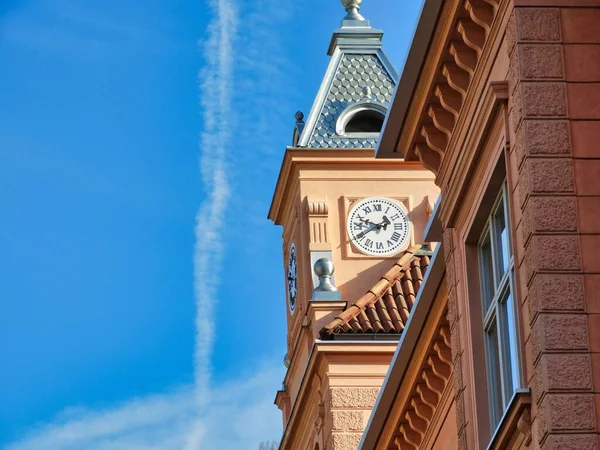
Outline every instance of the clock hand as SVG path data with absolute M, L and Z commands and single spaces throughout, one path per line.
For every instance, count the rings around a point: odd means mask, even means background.
M 369 232 L 376 228 L 378 228 L 377 224 L 372 223 L 367 229 L 356 235 L 356 239 L 360 239 L 366 235 Z
M 378 223 L 378 227 L 379 229 L 383 228 L 384 232 L 387 228 L 387 225 L 390 225 L 391 223 L 387 217 L 387 216 L 384 215 L 383 217 L 383 221 L 379 224 Z
M 367 225 L 371 225 L 371 223 L 369 219 L 364 219 L 359 215 L 357 215 L 358 220 L 366 224 Z

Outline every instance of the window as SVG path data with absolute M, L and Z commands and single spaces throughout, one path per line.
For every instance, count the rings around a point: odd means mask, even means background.
M 377 137 L 382 130 L 387 110 L 382 104 L 368 102 L 353 105 L 345 109 L 340 115 L 336 123 L 336 133 L 341 136 L 356 136 Z
M 384 117 L 381 113 L 373 110 L 364 110 L 357 113 L 353 116 L 351 118 L 346 125 L 345 130 L 345 134 L 350 133 L 379 133 L 381 130 L 383 125 Z
M 496 429 L 515 391 L 521 385 L 520 374 L 518 335 L 514 291 L 514 263 L 510 238 L 510 228 L 507 199 L 507 189 L 504 183 L 485 226 L 478 244 L 479 274 L 485 342 L 486 369 L 488 385 L 488 395 L 491 425 L 492 430 Z

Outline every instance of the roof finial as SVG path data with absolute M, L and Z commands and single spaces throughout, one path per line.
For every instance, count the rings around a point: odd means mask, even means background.
M 366 19 L 363 16 L 359 14 L 358 10 L 359 11 L 362 0 L 341 0 L 347 12 L 347 14 L 344 20 L 359 20 L 361 21 Z

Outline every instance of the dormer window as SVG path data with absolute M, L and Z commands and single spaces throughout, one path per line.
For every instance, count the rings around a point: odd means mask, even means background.
M 346 125 L 344 132 L 344 134 L 353 133 L 379 133 L 382 128 L 385 116 L 378 111 L 370 110 L 364 110 L 358 112 L 352 116 Z
M 386 111 L 385 107 L 376 103 L 364 103 L 351 106 L 344 111 L 340 115 L 336 125 L 336 131 L 339 136 L 356 137 L 360 136 L 371 137 L 378 136 L 382 129 Z

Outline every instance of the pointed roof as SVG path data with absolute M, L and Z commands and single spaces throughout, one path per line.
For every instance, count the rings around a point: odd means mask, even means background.
M 409 248 L 393 265 L 369 291 L 341 313 L 321 330 L 321 337 L 327 340 L 338 334 L 355 333 L 383 333 L 396 334 L 401 333 L 404 329 L 430 261 L 431 252 L 429 248 L 421 245 L 416 245 Z
M 398 73 L 383 50 L 381 40 L 384 32 L 371 27 L 369 21 L 364 19 L 358 12 L 360 1 L 354 0 L 341 0 L 349 14 L 342 21 L 342 27 L 334 32 L 328 51 L 331 59 L 301 135 L 298 141 L 298 147 L 321 148 L 375 148 L 380 133 L 345 133 L 345 123 L 354 113 L 365 110 L 372 110 L 384 115 L 389 107 L 398 78 Z

